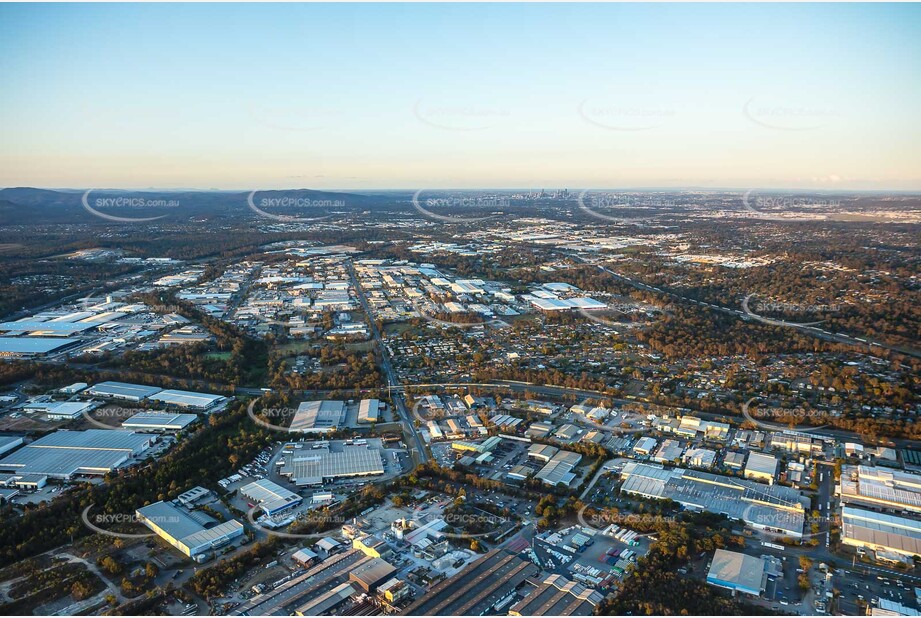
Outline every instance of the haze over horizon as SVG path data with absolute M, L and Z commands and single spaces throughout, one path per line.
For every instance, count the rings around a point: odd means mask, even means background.
M 921 98 L 921 44 L 914 35 L 921 17 L 918 5 L 258 5 L 72 5 L 58 6 L 0 5 L 0 71 L 6 90 L 0 105 L 0 186 L 111 188 L 194 187 L 198 190 L 309 189 L 341 191 L 502 188 L 650 188 L 848 190 L 921 190 L 918 111 Z

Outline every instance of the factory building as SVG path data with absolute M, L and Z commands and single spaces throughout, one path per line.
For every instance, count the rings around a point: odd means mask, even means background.
M 121 427 L 125 429 L 142 431 L 163 432 L 178 432 L 183 430 L 197 421 L 198 417 L 193 414 L 177 414 L 162 412 L 140 412 L 122 422 Z
M 559 574 L 552 574 L 539 583 L 534 590 L 528 593 L 524 598 L 509 609 L 508 614 L 512 616 L 592 616 L 603 599 L 602 594 L 577 582 L 572 581 Z
M 756 452 L 750 452 L 747 461 L 744 472 L 744 476 L 751 479 L 766 482 L 772 485 L 774 482 L 778 465 L 777 459 L 773 456 Z
M 360 424 L 368 424 L 380 422 L 380 401 L 377 399 L 362 399 L 359 404 L 357 422 Z
M 161 501 L 136 510 L 137 520 L 144 524 L 160 537 L 187 556 L 199 562 L 206 560 L 214 551 L 227 545 L 244 534 L 244 527 L 239 521 L 232 520 L 214 525 L 216 522 L 204 513 L 186 510 L 170 502 Z
M 257 504 L 264 513 L 270 517 L 295 507 L 303 502 L 302 497 L 279 485 L 267 479 L 261 479 L 240 487 L 240 493 Z
M 777 485 L 769 486 L 750 481 L 693 470 L 678 468 L 666 468 L 656 465 L 629 461 L 624 467 L 621 474 L 624 481 L 620 491 L 653 499 L 668 499 L 678 502 L 686 509 L 724 514 L 728 517 L 742 521 L 755 528 L 780 533 L 795 538 L 801 538 L 805 521 L 805 512 L 809 502 L 794 489 Z
M 509 597 L 530 578 L 538 576 L 541 569 L 532 563 L 504 550 L 494 549 L 467 566 L 463 570 L 431 587 L 424 596 L 416 600 L 404 610 L 403 615 L 418 616 L 475 616 L 501 613 L 496 611 L 496 604 Z
M 113 381 L 104 381 L 89 388 L 84 392 L 89 395 L 110 399 L 134 402 L 140 402 L 161 391 L 161 388 L 135 384 Z
M 228 402 L 229 398 L 219 395 L 171 389 L 165 389 L 147 397 L 149 400 L 171 406 L 203 412 L 211 411 L 215 411 L 220 408 Z
M 712 560 L 706 579 L 707 583 L 719 587 L 728 589 L 735 593 L 742 593 L 754 596 L 759 596 L 765 591 L 767 580 L 765 560 L 741 553 L 721 549 L 717 549 Z
M 287 476 L 298 486 L 318 486 L 327 481 L 342 478 L 378 475 L 384 474 L 384 466 L 380 450 L 369 448 L 367 444 L 338 445 L 334 451 L 330 446 L 304 447 L 304 443 L 295 443 L 290 451 L 285 456 L 284 463 L 278 472 L 282 475 Z
M 307 433 L 330 433 L 346 424 L 346 405 L 344 401 L 330 401 L 312 401 L 300 403 L 289 427 L 291 431 Z
M 60 430 L 36 440 L 0 460 L 0 471 L 7 471 L 19 474 L 37 474 L 60 480 L 68 480 L 77 475 L 102 475 L 112 471 L 149 449 L 157 436 L 122 430 L 90 429 L 83 431 L 72 431 Z
M 897 512 L 903 511 L 921 513 L 921 475 L 880 467 L 859 465 L 861 466 L 843 466 L 840 480 L 836 490 L 842 504 L 866 507 Z
M 842 507 L 842 523 L 841 542 L 846 545 L 865 548 L 884 553 L 891 552 L 908 558 L 917 557 L 921 558 L 921 521 L 852 507 L 846 506 Z

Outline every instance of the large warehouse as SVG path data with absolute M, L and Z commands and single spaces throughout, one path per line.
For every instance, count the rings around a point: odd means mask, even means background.
M 76 475 L 103 475 L 117 468 L 148 449 L 155 440 L 157 436 L 122 430 L 90 429 L 83 431 L 72 431 L 60 430 L 39 439 L 0 460 L 0 471 L 7 471 L 19 474 L 31 474 L 44 475 L 54 479 L 67 480 Z
M 196 410 L 203 411 L 211 410 L 217 408 L 226 402 L 229 398 L 219 395 L 195 392 L 171 389 L 165 389 L 149 396 L 149 400 L 167 405 Z
M 764 592 L 766 585 L 765 563 L 763 559 L 736 552 L 721 549 L 717 549 L 712 560 L 710 569 L 707 575 L 706 582 L 712 585 L 755 596 L 759 596 Z
M 380 451 L 364 445 L 337 445 L 312 448 L 294 448 L 285 458 L 285 462 L 278 473 L 289 477 L 299 486 L 311 486 L 322 485 L 325 481 L 341 478 L 376 475 L 383 475 L 384 467 Z M 296 442 L 295 446 L 305 444 Z
M 670 499 L 689 509 L 721 513 L 759 529 L 778 532 L 794 538 L 802 537 L 805 520 L 805 511 L 809 501 L 794 489 L 777 485 L 768 486 L 756 482 L 681 468 L 664 468 L 658 465 L 631 462 L 625 465 L 621 474 L 624 480 L 621 490 L 628 493 L 656 499 Z
M 200 562 L 206 559 L 212 551 L 226 545 L 235 539 L 244 536 L 244 527 L 239 521 L 231 520 L 208 527 L 216 522 L 204 513 L 188 511 L 169 502 L 161 501 L 136 510 L 138 520 L 188 557 Z
M 845 506 L 842 509 L 842 528 L 841 541 L 846 545 L 871 549 L 875 551 L 893 552 L 908 557 L 916 556 L 921 557 L 921 521 L 909 519 L 897 516 Z
M 79 343 L 79 339 L 55 337 L 0 337 L 0 357 L 21 358 L 30 358 L 66 349 Z
M 126 401 L 139 402 L 162 390 L 158 387 L 154 387 L 136 384 L 113 381 L 106 381 L 95 385 L 86 390 L 85 393 L 91 395 L 111 399 L 116 399 Z
M 163 412 L 148 412 L 144 411 L 134 415 L 121 423 L 122 429 L 161 432 L 177 432 L 183 430 L 198 420 L 198 416 L 194 414 L 178 414 Z
M 316 401 L 302 402 L 295 413 L 289 428 L 292 431 L 308 433 L 330 433 L 336 429 L 344 426 L 346 419 L 346 405 L 344 401 L 327 400 L 329 401 Z
M 265 514 L 271 516 L 294 507 L 302 502 L 302 497 L 267 479 L 261 479 L 243 486 L 239 490 L 242 495 L 258 504 Z

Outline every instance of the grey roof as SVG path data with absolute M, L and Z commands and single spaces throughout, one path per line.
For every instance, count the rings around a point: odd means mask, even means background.
M 717 549 L 712 560 L 710 569 L 707 576 L 708 582 L 723 584 L 760 594 L 765 568 L 764 560 L 744 554 L 721 549 Z
M 162 501 L 137 509 L 137 515 L 144 520 L 144 523 L 159 533 L 161 531 L 167 535 L 174 541 L 185 547 L 191 556 L 231 538 L 241 535 L 243 531 L 243 525 L 235 520 L 230 520 L 210 528 L 205 528 L 200 521 L 187 511 L 169 502 Z
M 261 479 L 241 487 L 239 491 L 243 495 L 259 503 L 263 509 L 270 513 L 302 502 L 302 498 L 298 495 L 270 480 L 266 479 Z
M 149 399 L 163 403 L 187 407 L 206 408 L 214 405 L 225 397 L 220 395 L 171 389 L 160 390 L 160 391 L 153 395 L 149 396 Z
M 153 429 L 157 428 L 170 429 L 182 429 L 195 422 L 199 417 L 194 414 L 177 414 L 162 412 L 141 412 L 129 418 L 122 423 L 122 427 L 129 427 L 148 428 Z
M 579 583 L 569 580 L 558 573 L 549 576 L 532 592 L 519 602 L 510 608 L 510 614 L 525 616 L 566 616 L 570 615 L 585 616 L 593 615 L 595 607 L 604 599 L 602 594 Z
M 143 399 L 148 397 L 162 390 L 161 388 L 136 384 L 113 381 L 106 381 L 97 384 L 87 389 L 87 393 L 102 396 L 129 397 Z
M 326 400 L 322 401 L 312 401 L 300 403 L 295 413 L 289 428 L 293 431 L 307 432 L 314 431 L 329 431 L 344 424 L 346 414 L 344 401 Z
M 42 354 L 51 352 L 62 347 L 77 343 L 79 339 L 51 337 L 0 337 L 0 354 Z
M 765 526 L 794 535 L 802 535 L 805 518 L 804 501 L 808 503 L 795 489 L 774 485 L 766 485 L 752 481 L 681 468 L 666 469 L 661 466 L 630 461 L 624 466 L 622 491 L 659 499 L 671 499 L 689 508 L 725 514 L 729 517 L 741 520 L 754 525 Z
M 844 506 L 842 510 L 842 538 L 846 544 L 849 540 L 858 543 L 880 546 L 907 555 L 916 555 L 921 556 L 921 521 L 909 519 L 892 515 Z
M 297 484 L 317 484 L 326 478 L 379 474 L 384 474 L 383 462 L 379 450 L 369 448 L 365 445 L 344 445 L 341 451 L 331 451 L 328 447 L 318 448 L 302 449 L 287 457 L 285 463 L 280 472 L 293 478 Z
M 774 456 L 756 452 L 750 452 L 748 458 L 745 468 L 746 473 L 754 472 L 755 473 L 769 475 L 773 476 L 776 472 L 778 462 Z
M 13 332 L 33 332 L 37 331 L 70 334 L 76 333 L 98 327 L 100 323 L 86 322 L 45 322 L 33 320 L 22 320 L 24 321 L 4 322 L 0 323 L 0 331 Z
M 0 470 L 13 470 L 22 474 L 43 474 L 57 478 L 68 478 L 76 474 L 104 474 L 123 464 L 131 457 L 145 450 L 154 436 L 119 430 L 90 429 L 85 431 L 58 431 L 23 447 L 0 460 Z

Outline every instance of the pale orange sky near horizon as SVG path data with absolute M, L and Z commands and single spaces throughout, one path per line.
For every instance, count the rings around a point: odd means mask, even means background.
M 503 188 L 624 188 L 661 187 L 921 190 L 921 46 L 919 5 L 354 5 L 0 5 L 0 77 L 5 85 L 0 104 L 0 185 L 57 188 L 336 189 Z

